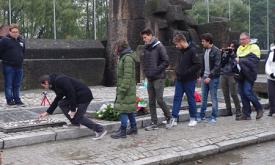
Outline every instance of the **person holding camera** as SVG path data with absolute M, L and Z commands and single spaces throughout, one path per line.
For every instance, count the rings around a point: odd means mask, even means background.
M 220 77 L 221 84 L 221 88 L 223 93 L 226 106 L 226 113 L 222 116 L 231 116 L 233 115 L 232 111 L 230 94 L 232 98 L 235 106 L 236 112 L 236 120 L 241 117 L 241 110 L 240 101 L 238 97 L 237 87 L 237 83 L 234 78 L 234 75 L 233 68 L 236 56 L 236 52 L 238 47 L 238 45 L 237 41 L 232 41 L 227 49 L 222 49 L 221 66 L 221 79 Z

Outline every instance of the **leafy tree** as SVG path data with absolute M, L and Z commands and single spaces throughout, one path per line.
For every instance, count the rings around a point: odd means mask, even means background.
M 54 29 L 53 28 L 53 0 L 11 0 L 11 4 L 12 8 L 11 17 L 12 23 L 18 23 L 21 27 L 21 31 L 23 35 L 27 38 L 53 38 Z M 93 24 L 93 0 L 56 0 L 56 22 L 57 38 L 62 39 L 80 39 L 85 38 L 89 39 L 93 38 L 93 31 L 94 33 Z M 97 35 L 99 39 L 101 39 L 106 36 L 107 22 L 107 13 L 106 15 L 108 0 L 96 0 L 97 4 L 96 8 L 97 16 Z M 9 24 L 9 11 L 8 0 L 0 0 L 0 19 L 2 22 L 2 24 Z

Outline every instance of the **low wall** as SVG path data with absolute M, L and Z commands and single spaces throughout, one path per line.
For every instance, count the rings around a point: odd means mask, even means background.
M 41 39 L 33 40 L 26 40 L 26 50 L 24 64 L 23 62 L 24 75 L 22 87 L 23 90 L 40 88 L 38 81 L 39 77 L 44 74 L 59 73 L 63 73 L 74 77 L 81 80 L 86 84 L 90 86 L 93 85 L 99 85 L 103 84 L 104 73 L 106 61 L 105 56 L 106 52 L 104 47 L 100 41 L 88 40 L 79 40 L 75 41 L 65 40 L 39 40 Z M 4 75 L 0 74 L 0 90 L 3 90 L 3 76 Z M 0 67 L 0 72 L 2 72 L 2 64 Z

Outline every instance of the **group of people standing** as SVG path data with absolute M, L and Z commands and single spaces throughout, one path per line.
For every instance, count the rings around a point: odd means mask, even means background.
M 163 95 L 165 83 L 165 71 L 169 64 L 169 60 L 166 49 L 158 39 L 154 35 L 151 29 L 145 29 L 140 34 L 145 44 L 143 53 L 140 58 L 143 71 L 148 83 L 147 89 L 149 98 L 149 106 L 151 117 L 151 124 L 144 129 L 148 131 L 159 129 L 159 125 L 156 108 L 156 102 L 163 112 L 165 117 L 166 128 L 168 129 L 176 125 L 179 117 L 179 113 L 183 96 L 185 93 L 188 102 L 190 119 L 188 126 L 195 126 L 198 122 L 208 119 L 208 123 L 216 123 L 218 114 L 218 101 L 217 92 L 221 80 L 221 88 L 223 92 L 226 105 L 226 113 L 224 116 L 233 116 L 230 94 L 235 104 L 236 114 L 236 120 L 250 120 L 252 111 L 251 102 L 257 112 L 256 119 L 260 119 L 263 115 L 263 108 L 253 90 L 253 86 L 257 76 L 258 70 L 258 66 L 260 59 L 260 49 L 256 44 L 250 43 L 250 35 L 244 32 L 240 36 L 240 46 L 235 42 L 230 43 L 229 47 L 221 50 L 213 44 L 213 37 L 211 33 L 206 33 L 201 36 L 201 42 L 204 49 L 204 53 L 202 57 L 199 56 L 194 45 L 188 42 L 185 36 L 181 34 L 175 34 L 173 41 L 177 48 L 180 49 L 175 70 L 176 79 L 175 80 L 175 93 L 173 102 L 172 113 L 163 99 Z M 137 133 L 136 123 L 134 115 L 134 100 L 129 99 L 135 96 L 134 84 L 134 67 L 135 61 L 130 52 L 125 50 L 130 50 L 129 45 L 125 45 L 123 51 L 118 51 L 120 56 L 118 68 L 118 82 L 117 93 L 121 93 L 117 97 L 115 102 L 115 110 L 122 111 L 123 108 L 116 105 L 123 97 L 125 100 L 125 108 L 128 102 L 132 107 L 127 107 L 127 116 L 125 113 L 126 111 L 121 112 L 120 118 L 121 122 L 121 128 L 111 137 L 116 138 L 125 138 L 127 134 Z M 202 98 L 202 104 L 199 112 L 197 112 L 196 102 L 194 97 L 196 82 L 200 82 Z M 212 113 L 208 116 L 206 116 L 207 101 L 209 92 L 210 93 L 212 105 Z M 126 132 L 127 122 L 128 118 L 130 121 L 131 128 Z M 125 51 L 128 52 L 128 60 L 124 61 L 125 57 Z M 243 105 L 242 109 L 238 95 L 238 90 Z M 270 110 L 270 116 L 274 112 Z M 269 77 L 275 76 L 270 73 Z M 133 86 L 129 86 L 131 81 Z M 132 69 L 128 69 L 131 65 Z M 274 73 L 274 69 L 270 72 Z M 131 108 L 133 111 L 129 112 Z
M 193 127 L 200 121 L 208 119 L 208 123 L 216 123 L 218 114 L 218 104 L 217 91 L 221 80 L 221 88 L 223 92 L 227 110 L 225 116 L 233 116 L 230 94 L 234 102 L 236 111 L 236 120 L 251 120 L 251 113 L 252 111 L 251 102 L 257 112 L 256 119 L 260 119 L 263 115 L 263 109 L 257 97 L 254 93 L 252 88 L 257 76 L 258 69 L 258 64 L 260 60 L 260 49 L 256 44 L 250 43 L 250 36 L 246 33 L 241 33 L 240 38 L 240 47 L 237 42 L 230 43 L 229 48 L 221 50 L 213 44 L 213 37 L 211 33 L 206 33 L 201 36 L 202 45 L 204 49 L 204 53 L 202 57 L 199 56 L 193 44 L 188 42 L 184 35 L 178 34 L 174 36 L 173 41 L 180 53 L 175 70 L 176 75 L 175 84 L 175 93 L 171 112 L 163 99 L 163 95 L 165 83 L 165 71 L 169 64 L 169 60 L 166 49 L 160 41 L 155 37 L 151 29 L 145 29 L 140 34 L 145 44 L 143 52 L 140 59 L 144 74 L 148 81 L 147 89 L 149 98 L 149 106 L 151 117 L 151 124 L 145 128 L 146 131 L 157 130 L 159 125 L 156 108 L 156 102 L 164 113 L 167 130 L 177 124 L 181 104 L 184 93 L 186 93 L 189 110 L 190 119 L 188 126 Z M 135 53 L 130 47 L 126 40 L 118 40 L 114 46 L 114 55 L 118 56 L 117 71 L 117 81 L 116 98 L 114 104 L 114 111 L 120 112 L 120 120 L 121 124 L 118 130 L 110 136 L 115 139 L 125 138 L 129 135 L 138 133 L 137 125 L 135 117 L 136 107 L 136 91 L 135 64 L 137 60 Z M 44 117 L 52 113 L 58 104 L 72 124 L 81 124 L 93 129 L 96 133 L 95 139 L 101 139 L 107 132 L 102 126 L 85 117 L 84 114 L 92 98 L 85 100 L 82 94 L 87 94 L 79 89 L 82 89 L 89 93 L 89 89 L 74 79 L 63 75 L 51 75 L 40 79 L 41 85 L 46 88 L 53 89 L 58 96 L 46 112 L 42 113 L 39 117 Z M 270 108 L 269 117 L 274 113 L 274 97 L 272 98 L 275 82 L 274 76 L 275 72 L 274 47 L 268 58 L 266 65 L 266 72 L 269 78 L 268 83 L 270 99 Z M 194 97 L 196 82 L 201 82 L 202 104 L 199 112 L 197 112 L 196 102 Z M 210 92 L 212 105 L 212 113 L 206 117 L 207 100 Z M 238 95 L 238 90 L 241 97 L 243 108 L 241 107 Z M 79 94 L 74 97 L 70 94 L 74 91 Z M 70 100 L 66 101 L 61 100 L 64 96 Z M 130 126 L 127 130 L 128 120 L 130 122 Z
M 162 43 L 155 37 L 151 29 L 144 29 L 140 34 L 145 44 L 144 49 L 140 59 L 144 74 L 148 82 L 147 88 L 149 99 L 149 106 L 151 117 L 151 124 L 144 129 L 148 131 L 159 129 L 159 125 L 156 107 L 157 102 L 164 114 L 167 129 L 177 125 L 182 99 L 185 93 L 187 98 L 190 120 L 188 126 L 193 127 L 200 121 L 208 119 L 208 123 L 216 123 L 218 114 L 218 103 L 217 92 L 220 83 L 223 92 L 226 105 L 226 116 L 233 116 L 230 94 L 235 105 L 236 113 L 236 120 L 251 120 L 251 115 L 252 109 L 251 102 L 257 113 L 256 119 L 260 119 L 263 115 L 263 108 L 253 90 L 253 86 L 257 76 L 260 57 L 260 48 L 255 44 L 250 42 L 250 37 L 248 33 L 241 33 L 240 38 L 240 47 L 237 42 L 231 42 L 228 48 L 221 50 L 213 44 L 213 38 L 212 34 L 208 33 L 201 35 L 201 43 L 204 49 L 203 56 L 199 56 L 194 45 L 188 41 L 183 34 L 176 34 L 173 39 L 175 46 L 180 50 L 175 70 L 175 93 L 171 112 L 163 99 L 163 95 L 165 84 L 165 71 L 169 64 L 169 60 L 166 49 Z M 76 79 L 62 74 L 42 75 L 39 80 L 40 84 L 44 88 L 53 90 L 56 94 L 54 101 L 47 110 L 39 115 L 40 120 L 41 119 L 53 113 L 57 106 L 59 106 L 72 125 L 84 125 L 95 131 L 96 135 L 95 140 L 100 139 L 107 133 L 103 126 L 94 122 L 85 116 L 87 108 L 93 98 L 92 93 L 88 86 Z M 120 120 L 121 124 L 119 129 L 110 136 L 115 139 L 125 138 L 129 135 L 138 133 L 135 116 L 136 108 L 136 83 L 135 64 L 137 60 L 135 53 L 130 47 L 126 40 L 120 40 L 115 43 L 113 50 L 113 54 L 118 57 L 117 70 L 117 81 L 116 98 L 114 104 L 114 110 L 120 113 Z M 19 29 L 17 25 L 13 24 L 9 27 L 9 34 L 0 39 L 0 51 L 3 67 L 3 72 L 5 80 L 5 94 L 8 105 L 22 105 L 19 94 L 23 73 L 22 67 L 25 48 L 24 40 L 19 36 Z M 272 46 L 266 64 L 265 69 L 268 79 L 268 90 L 270 106 L 270 111 L 268 116 L 272 116 L 275 112 L 275 99 L 274 95 L 275 85 L 275 59 L 274 52 L 275 46 Z M 201 84 L 202 104 L 198 113 L 194 95 L 197 81 Z M 206 116 L 207 101 L 209 92 L 210 93 L 212 105 L 212 111 L 210 115 Z M 242 109 L 238 95 L 238 91 L 241 98 Z M 128 120 L 131 127 L 127 130 Z

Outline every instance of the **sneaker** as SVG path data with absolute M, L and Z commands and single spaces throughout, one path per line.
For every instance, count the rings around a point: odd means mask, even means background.
M 263 117 L 263 112 L 264 114 L 263 110 L 258 110 L 257 112 L 256 119 L 259 119 Z
M 197 122 L 201 122 L 205 120 L 207 119 L 204 117 L 200 118 L 202 117 L 197 117 Z
M 172 127 L 177 125 L 177 118 L 172 118 L 168 124 L 166 124 L 166 127 L 167 129 L 172 128 Z
M 158 125 L 156 124 L 152 124 L 149 126 L 145 127 L 146 132 L 147 131 L 156 130 L 158 129 Z
M 13 101 L 9 101 L 11 102 L 7 102 L 7 105 L 12 106 L 17 104 Z
M 107 132 L 108 131 L 104 130 L 101 132 L 95 132 L 96 136 L 93 138 L 91 139 L 95 140 L 99 140 L 103 138 L 107 133 Z
M 195 120 L 190 120 L 189 124 L 187 125 L 191 127 L 192 127 L 196 125 L 197 125 L 197 121 Z
M 273 113 L 274 112 L 269 112 L 267 116 L 272 117 Z
M 16 105 L 21 105 L 21 106 L 25 104 L 21 101 L 15 102 Z
M 215 124 L 217 122 L 216 119 L 212 118 L 208 121 L 208 122 L 212 124 Z

